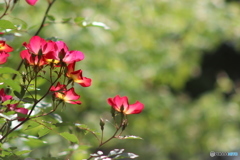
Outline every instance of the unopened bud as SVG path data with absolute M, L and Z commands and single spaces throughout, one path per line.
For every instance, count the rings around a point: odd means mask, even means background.
M 105 123 L 103 119 L 101 117 L 100 119 L 100 125 L 102 132 L 104 129 L 104 127 Z
M 112 117 L 115 117 L 115 110 L 112 106 L 111 111 Z
M 24 85 L 26 82 L 26 73 L 23 72 L 22 74 L 22 78 Z
M 128 124 L 128 120 L 126 119 L 124 119 L 122 123 L 122 131 L 124 131 Z

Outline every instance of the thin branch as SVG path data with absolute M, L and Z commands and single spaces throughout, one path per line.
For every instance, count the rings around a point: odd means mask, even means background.
M 7 10 L 8 12 L 10 5 L 10 1 L 8 4 L 7 1 L 5 0 L 6 8 L 2 15 L 0 17 L 1 20 L 6 14 L 7 16 Z
M 36 35 L 38 35 L 44 26 L 44 24 L 46 20 L 48 13 L 49 12 L 51 7 L 56 0 L 51 1 L 53 2 L 49 2 L 49 5 L 44 15 L 44 17 L 41 24 L 39 28 L 35 34 Z

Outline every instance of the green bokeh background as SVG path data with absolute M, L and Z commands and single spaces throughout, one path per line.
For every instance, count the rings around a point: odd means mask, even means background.
M 83 69 L 84 76 L 92 78 L 93 82 L 92 86 L 87 88 L 77 86 L 77 93 L 81 95 L 82 106 L 70 105 L 58 112 L 66 122 L 77 122 L 85 124 L 95 130 L 100 131 L 99 118 L 110 119 L 110 106 L 106 103 L 106 99 L 115 95 L 128 96 L 131 104 L 138 100 L 146 105 L 142 114 L 129 116 L 129 125 L 126 130 L 125 134 L 141 136 L 143 140 L 112 140 L 102 148 L 107 154 L 109 150 L 116 148 L 123 148 L 140 156 L 138 160 L 167 160 L 171 159 L 180 160 L 188 159 L 193 160 L 209 159 L 209 151 L 239 151 L 240 147 L 239 129 L 240 123 L 240 115 L 239 86 L 236 81 L 232 81 L 224 70 L 220 72 L 225 76 L 217 76 L 212 89 L 203 93 L 197 97 L 193 98 L 186 92 L 185 87 L 188 81 L 201 75 L 201 62 L 204 54 L 211 54 L 224 42 L 231 42 L 237 50 L 239 49 L 240 27 L 240 1 L 208 0 L 195 1 L 191 0 L 139 0 L 135 1 L 127 0 L 57 0 L 50 12 L 51 16 L 55 17 L 55 23 L 48 23 L 39 34 L 42 38 L 56 37 L 65 41 L 71 50 L 79 50 L 85 53 L 85 59 L 76 66 Z M 22 36 L 16 37 L 8 43 L 15 48 L 19 47 L 23 42 L 28 40 L 37 30 L 46 8 L 48 2 L 41 0 L 34 6 L 27 5 L 25 1 L 21 0 L 16 6 L 15 10 L 6 19 L 18 18 L 29 24 L 25 32 L 20 32 Z M 68 147 L 68 142 L 53 133 L 43 138 L 51 145 L 36 146 L 30 156 L 35 157 L 46 156 L 50 153 L 53 157 Z M 97 21 L 104 23 L 111 28 L 107 30 L 97 27 L 80 27 L 71 21 L 67 23 L 60 23 L 63 18 L 73 18 L 82 16 L 89 22 Z M 86 146 L 90 145 L 90 153 L 98 143 L 90 133 L 80 139 L 80 145 Z M 19 59 L 19 50 L 15 49 L 6 66 L 17 67 Z M 76 160 L 87 157 L 89 153 L 79 150 L 73 154 L 72 160 Z M 107 123 L 106 130 L 106 137 L 111 135 L 113 129 L 111 125 Z M 225 94 L 232 90 L 236 91 L 227 100 Z M 196 89 L 202 86 L 194 85 Z

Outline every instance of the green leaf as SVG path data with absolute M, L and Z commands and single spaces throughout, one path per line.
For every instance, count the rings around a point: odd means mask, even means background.
M 0 74 L 15 74 L 20 75 L 20 73 L 14 69 L 9 67 L 1 67 L 0 70 Z M 1 19 L 0 21 L 1 23 Z
M 124 149 L 113 149 L 115 150 L 111 150 L 108 155 L 108 157 L 110 157 L 114 159 L 118 159 L 129 158 L 133 159 L 138 157 L 139 156 L 133 153 L 124 153 Z
M 36 100 L 32 98 L 27 97 L 22 99 L 23 102 L 32 103 Z
M 24 154 L 29 153 L 32 151 L 30 150 L 21 150 L 23 151 L 18 151 L 13 153 L 19 156 Z
M 61 135 L 61 136 L 68 140 L 72 142 L 77 143 L 78 141 L 77 137 L 73 134 L 71 134 L 67 132 L 63 132 L 59 134 Z
M 2 124 L 6 122 L 6 119 L 0 118 L 0 124 Z M 1 145 L 0 147 L 1 149 Z
M 52 117 L 60 123 L 62 122 L 62 118 L 59 114 L 53 113 L 51 113 L 50 116 Z
M 38 135 L 40 137 L 41 137 L 49 133 L 51 130 L 45 127 L 43 127 L 39 130 Z
M 16 28 L 13 23 L 7 20 L 0 20 L 0 28 L 3 29 L 15 29 Z
M 123 153 L 119 155 L 118 154 L 115 158 L 114 156 L 114 159 L 121 159 L 128 158 L 133 159 L 139 157 L 139 156 L 133 153 Z
M 47 15 L 47 18 L 51 21 L 55 21 L 55 17 L 51 15 Z
M 82 17 L 76 17 L 75 19 L 74 17 L 74 22 L 79 25 L 82 26 L 82 22 L 86 19 Z
M 127 136 L 122 136 L 116 137 L 119 139 L 143 139 L 141 137 L 132 135 L 125 135 Z
M 14 90 L 18 92 L 20 92 L 21 88 L 18 82 L 11 79 L 5 79 L 1 81 L 3 82 L 3 84 L 8 86 L 12 88 Z
M 27 145 L 34 148 L 35 147 L 37 147 L 42 146 L 46 144 L 46 142 L 39 139 L 32 138 L 28 138 L 26 142 L 25 141 L 26 145 Z
M 68 22 L 73 18 L 63 18 L 62 21 L 62 23 L 66 23 Z
M 104 23 L 100 22 L 93 22 L 87 25 L 90 26 L 98 27 L 108 30 L 106 29 L 110 29 L 111 28 Z
M 3 102 L 2 105 L 13 104 L 19 103 L 19 101 L 17 100 L 7 100 Z
M 2 155 L 3 157 L 13 154 L 11 152 L 3 150 L 1 153 L 1 157 Z
M 39 123 L 32 121 L 28 121 L 29 124 L 28 125 L 26 129 L 24 130 L 29 130 L 35 128 L 39 126 Z
M 15 24 L 15 27 L 16 25 L 18 29 L 27 29 L 28 26 L 26 22 L 21 19 L 17 18 L 10 18 L 9 20 Z
M 24 96 L 26 91 L 24 86 L 21 85 L 21 91 L 20 92 L 14 91 L 14 95 L 20 99 L 22 99 Z
M 5 114 L 0 113 L 0 117 L 2 117 L 9 120 L 13 120 L 13 119 L 17 118 L 17 113 L 16 115 L 14 111 L 9 111 L 11 112 L 3 113 Z

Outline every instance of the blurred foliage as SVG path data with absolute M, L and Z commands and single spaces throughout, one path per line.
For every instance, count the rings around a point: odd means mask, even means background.
M 101 149 L 107 153 L 113 148 L 125 148 L 126 151 L 135 153 L 140 156 L 138 160 L 166 160 L 170 159 L 181 160 L 185 159 L 194 160 L 208 159 L 210 151 L 233 151 L 240 150 L 239 128 L 240 120 L 239 112 L 240 98 L 238 81 L 232 81 L 223 70 L 224 76 L 217 76 L 212 90 L 203 93 L 196 98 L 192 98 L 185 90 L 186 83 L 193 78 L 201 75 L 201 60 L 206 53 L 211 54 L 224 42 L 230 42 L 238 51 L 240 47 L 240 4 L 236 1 L 212 0 L 203 0 L 199 1 L 187 0 L 178 1 L 172 0 L 139 0 L 135 1 L 125 0 L 77 0 L 62 0 L 56 2 L 50 12 L 47 23 L 39 35 L 45 38 L 56 37 L 65 41 L 69 46 L 71 50 L 82 50 L 85 54 L 85 60 L 80 63 L 79 68 L 83 69 L 84 75 L 93 79 L 93 85 L 88 88 L 79 87 L 77 91 L 81 96 L 82 106 L 69 105 L 57 113 L 62 116 L 62 120 L 71 123 L 80 123 L 87 124 L 90 128 L 100 131 L 99 118 L 110 119 L 110 109 L 105 100 L 118 94 L 129 96 L 132 103 L 138 100 L 145 104 L 145 110 L 139 115 L 129 115 L 129 125 L 126 130 L 126 134 L 140 136 L 144 140 L 113 140 Z M 42 0 L 33 7 L 28 5 L 22 0 L 17 5 L 15 10 L 6 19 L 19 19 L 19 23 L 26 22 L 27 26 L 20 32 L 21 36 L 16 37 L 8 35 L 7 39 L 10 45 L 16 48 L 6 66 L 17 67 L 19 56 L 20 44 L 28 40 L 36 32 L 47 5 L 46 1 Z M 15 139 L 15 146 L 28 145 L 35 148 L 28 156 L 36 158 L 50 154 L 54 157 L 68 148 L 69 144 L 60 136 L 51 133 L 42 137 L 49 145 L 39 142 L 28 144 Z M 85 134 L 80 130 L 74 130 L 80 139 L 80 148 L 73 155 L 74 160 L 86 158 L 88 153 L 82 152 L 81 149 L 89 149 L 94 152 L 98 141 L 90 134 Z M 102 22 L 111 28 L 102 27 L 84 27 L 84 24 L 89 24 L 93 22 Z M 106 136 L 111 136 L 112 124 L 106 124 Z M 230 97 L 226 98 L 224 94 L 234 90 Z M 61 132 L 69 130 L 63 128 Z M 41 86 L 44 90 L 44 81 Z M 198 88 L 198 83 L 193 87 Z

